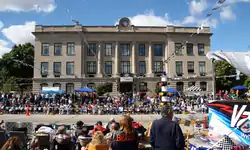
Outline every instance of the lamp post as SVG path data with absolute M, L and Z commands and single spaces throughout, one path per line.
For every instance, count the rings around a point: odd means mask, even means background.
M 213 88 L 213 100 L 217 99 L 216 98 L 216 80 L 215 67 L 214 65 L 215 59 L 212 59 L 212 81 L 213 85 L 212 83 L 213 86 L 212 90 Z

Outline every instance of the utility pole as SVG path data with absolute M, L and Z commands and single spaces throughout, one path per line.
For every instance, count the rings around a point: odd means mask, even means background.
M 216 98 L 216 80 L 215 67 L 214 65 L 215 59 L 212 59 L 212 76 L 213 90 L 213 100 L 217 99 Z

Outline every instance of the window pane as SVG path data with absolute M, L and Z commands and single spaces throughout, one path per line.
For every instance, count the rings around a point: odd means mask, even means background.
M 62 44 L 58 43 L 57 43 L 55 44 L 54 45 L 54 55 L 57 56 L 62 55 Z
M 162 73 L 163 71 L 163 62 L 161 61 L 155 61 L 154 63 L 154 67 L 155 73 Z
M 69 75 L 73 75 L 74 73 L 74 62 L 67 62 L 66 69 L 66 73 Z
M 193 55 L 193 44 L 189 43 L 187 43 L 187 55 Z
M 41 62 L 41 74 L 48 74 L 49 64 L 48 62 Z
M 207 83 L 205 82 L 200 82 L 200 89 L 203 89 L 201 90 L 206 91 L 207 89 Z
M 54 62 L 54 73 L 61 73 L 61 62 Z
M 74 55 L 75 55 L 75 43 L 71 42 L 72 43 L 67 43 L 67 55 L 71 56 Z
M 147 92 L 147 83 L 143 82 L 141 84 L 140 82 L 139 88 L 140 92 Z
M 112 62 L 110 61 L 106 61 L 105 64 L 105 73 L 108 74 L 112 74 Z
M 96 62 L 94 61 L 88 61 L 87 64 L 87 73 L 94 74 L 96 73 Z
M 121 73 L 124 73 L 122 74 L 126 73 L 130 73 L 130 62 L 128 61 L 122 61 L 121 64 Z
M 139 56 L 145 56 L 145 44 L 139 44 Z
M 199 72 L 201 73 L 205 73 L 206 72 L 205 69 L 205 62 L 199 62 Z
M 187 62 L 187 65 L 188 73 L 194 73 L 194 62 Z
M 175 43 L 175 51 L 176 55 L 182 55 L 183 53 L 182 54 L 183 45 L 180 43 Z
M 141 74 L 145 74 L 146 72 L 146 62 L 144 61 L 139 61 L 139 73 Z
M 74 93 L 74 84 L 73 83 L 69 83 L 67 84 L 66 85 L 66 92 L 69 93 Z
M 49 44 L 47 43 L 43 43 L 42 46 L 42 56 L 49 56 Z
M 120 49 L 122 57 L 123 56 L 130 56 L 130 44 L 120 44 Z
M 111 56 L 112 54 L 112 44 L 105 44 L 105 55 L 107 56 Z
M 182 62 L 178 61 L 176 63 L 176 73 L 179 74 L 183 73 L 183 71 Z
M 96 56 L 96 52 L 97 46 L 95 43 L 90 43 L 87 51 L 87 55 L 90 56 Z
M 154 56 L 163 56 L 163 45 L 161 44 L 154 44 Z
M 198 44 L 198 54 L 200 55 L 204 55 L 205 54 L 204 49 L 204 44 Z

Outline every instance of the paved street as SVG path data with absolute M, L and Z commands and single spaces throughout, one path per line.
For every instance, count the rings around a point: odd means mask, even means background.
M 4 120 L 5 122 L 9 121 L 10 122 L 32 122 L 35 124 L 42 123 L 51 124 L 49 123 L 68 124 L 74 124 L 78 121 L 81 120 L 86 124 L 95 124 L 98 120 L 102 121 L 105 125 L 110 119 L 111 118 L 115 118 L 118 122 L 120 115 L 37 115 L 37 114 L 29 116 L 21 115 L 11 115 L 7 114 L 5 115 L 0 115 L 0 120 Z M 153 115 L 131 115 L 134 119 L 135 121 L 142 122 L 145 127 L 147 127 L 147 123 L 150 121 L 160 118 L 160 115 L 156 115 L 152 114 Z M 208 115 L 204 114 L 193 114 L 187 115 L 179 114 L 174 116 L 184 119 L 198 119 L 203 120 L 204 117 Z M 193 127 L 184 127 L 182 124 L 181 126 L 184 132 L 188 130 L 193 133 Z

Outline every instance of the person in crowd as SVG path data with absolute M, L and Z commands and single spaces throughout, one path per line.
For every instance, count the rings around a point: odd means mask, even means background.
M 85 126 L 82 127 L 82 132 L 78 137 L 77 142 L 78 140 L 77 144 L 78 142 L 78 150 L 83 149 L 85 149 L 87 145 L 91 140 L 93 138 L 89 135 L 89 131 L 87 127 Z
M 76 128 L 75 135 L 77 137 L 82 134 L 82 130 L 84 123 L 82 121 L 78 121 L 76 124 Z
M 131 117 L 127 115 L 123 115 L 120 120 L 120 129 L 114 133 L 112 146 L 112 150 L 138 150 L 138 137 L 136 132 L 133 128 L 132 123 L 133 121 Z
M 111 148 L 112 141 L 113 139 L 113 135 L 119 128 L 117 123 L 115 122 L 114 122 L 110 124 L 110 128 L 109 129 L 110 132 L 105 135 L 105 139 L 106 139 L 108 146 L 109 144 L 110 150 Z
M 101 121 L 98 121 L 96 124 L 96 125 L 92 131 L 92 134 L 93 136 L 96 131 L 101 131 L 105 136 L 107 133 L 107 129 L 102 126 L 103 125 Z
M 81 150 L 109 150 L 109 145 L 107 144 L 106 143 L 104 136 L 104 134 L 100 131 L 96 131 L 93 136 L 91 142 L 88 144 L 87 149 L 85 148 Z
M 19 137 L 15 136 L 11 137 L 5 142 L 6 143 L 2 146 L 1 150 L 25 150 L 23 149 L 22 148 L 21 141 Z
M 152 125 L 150 131 L 150 143 L 153 149 L 156 150 L 184 150 L 185 144 L 184 136 L 180 127 L 176 122 L 172 121 L 173 113 L 172 109 L 171 108 L 168 104 L 166 104 L 162 107 L 161 112 L 161 114 L 162 118 L 158 120 L 155 120 Z
M 113 119 L 112 117 L 106 126 L 106 131 L 107 129 L 109 133 L 110 129 L 109 131 L 110 128 L 110 125 L 114 122 L 116 122 L 114 118 Z
M 58 129 L 57 134 L 54 139 L 52 144 L 52 148 L 50 149 L 55 150 L 73 150 L 73 146 L 72 137 L 66 133 L 66 130 L 64 126 L 60 126 Z

